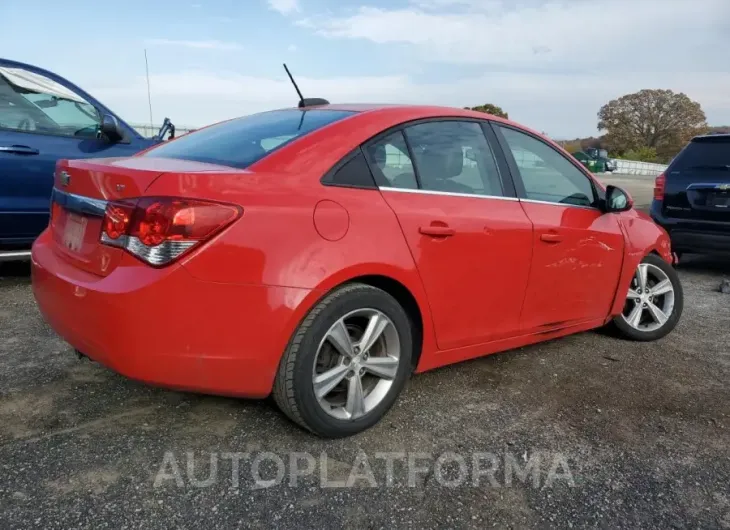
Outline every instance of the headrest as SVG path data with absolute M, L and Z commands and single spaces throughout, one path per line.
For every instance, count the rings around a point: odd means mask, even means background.
M 461 146 L 455 146 L 449 150 L 446 157 L 445 168 L 445 178 L 451 178 L 460 175 L 463 170 L 463 164 L 464 158 L 463 151 Z
M 379 165 L 385 165 L 386 159 L 387 159 L 386 150 L 385 144 L 377 143 L 375 146 L 373 153 L 374 161 Z
M 443 180 L 451 178 L 461 174 L 463 170 L 463 152 L 461 146 L 456 146 L 423 153 L 420 158 L 421 163 L 419 169 L 424 180 L 431 182 L 439 180 Z

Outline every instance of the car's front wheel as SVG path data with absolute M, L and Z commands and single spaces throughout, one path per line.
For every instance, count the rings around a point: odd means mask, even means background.
M 399 303 L 387 293 L 369 285 L 352 283 L 341 287 L 329 294 L 314 307 L 297 329 L 281 361 L 274 387 L 273 396 L 278 406 L 290 419 L 318 435 L 325 437 L 340 437 L 355 434 L 376 424 L 392 406 L 410 374 L 413 345 L 410 319 Z
M 651 341 L 664 337 L 676 327 L 683 309 L 683 290 L 676 270 L 657 255 L 651 254 L 644 258 L 637 268 L 629 288 L 622 314 L 614 318 L 613 324 L 624 338 L 639 341 Z

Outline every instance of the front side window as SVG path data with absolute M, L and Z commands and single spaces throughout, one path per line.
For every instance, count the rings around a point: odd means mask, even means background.
M 493 196 L 501 196 L 503 192 L 495 159 L 480 125 L 476 122 L 444 121 L 436 121 L 417 124 L 406 128 L 405 133 L 412 150 L 422 187 L 424 190 Z
M 141 156 L 181 159 L 227 166 L 243 169 L 256 162 L 271 152 L 297 138 L 354 114 L 350 111 L 315 109 L 309 110 L 292 109 L 265 112 L 236 119 L 214 125 L 182 136 L 171 142 L 162 144 Z
M 100 120 L 99 112 L 82 97 L 62 85 L 47 77 L 24 69 L 16 68 L 0 67 L 0 130 L 10 130 L 33 133 L 88 138 L 96 138 Z
M 593 186 L 589 178 L 579 170 L 560 153 L 549 145 L 529 135 L 507 127 L 499 126 L 514 158 L 524 185 L 527 199 L 554 203 L 584 206 L 593 206 L 596 200 Z

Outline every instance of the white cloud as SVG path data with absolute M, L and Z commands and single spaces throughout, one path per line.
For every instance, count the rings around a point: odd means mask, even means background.
M 270 8 L 284 15 L 288 15 L 300 11 L 299 0 L 267 0 Z
M 203 49 L 225 51 L 230 51 L 243 49 L 241 45 L 236 43 L 213 40 L 180 40 L 155 38 L 156 39 L 148 39 L 146 43 L 153 46 L 170 46 L 197 49 Z
M 595 134 L 596 113 L 610 99 L 645 88 L 666 88 L 684 92 L 701 103 L 711 123 L 730 123 L 730 98 L 726 97 L 729 80 L 727 52 L 730 47 L 730 0 L 520 0 L 414 0 L 397 7 L 362 6 L 353 10 L 341 10 L 297 20 L 297 24 L 325 38 L 369 41 L 391 55 L 403 57 L 403 73 L 418 73 L 422 79 L 442 79 L 437 83 L 425 81 L 408 87 L 406 97 L 460 106 L 490 102 L 506 108 L 513 119 L 557 135 Z M 464 77 L 478 69 L 477 79 Z
M 565 65 L 600 68 L 601 63 L 624 63 L 629 69 L 636 65 L 656 64 L 662 67 L 687 67 L 677 60 L 690 59 L 695 64 L 718 64 L 710 60 L 720 58 L 720 47 L 713 52 L 706 44 L 727 45 L 730 38 L 720 25 L 730 17 L 730 3 L 726 0 L 703 0 L 700 6 L 696 0 L 607 0 L 550 2 L 543 0 L 512 2 L 465 0 L 413 0 L 410 6 L 398 8 L 362 6 L 354 12 L 341 15 L 323 15 L 300 20 L 299 24 L 312 29 L 320 35 L 331 38 L 363 39 L 382 44 L 401 43 L 415 47 L 423 60 L 518 67 L 545 67 Z M 692 52 L 701 49 L 704 53 L 700 55 Z

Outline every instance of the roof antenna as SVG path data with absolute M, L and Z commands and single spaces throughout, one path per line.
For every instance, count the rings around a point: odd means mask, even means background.
M 318 98 L 311 98 L 305 99 L 302 94 L 300 90 L 288 68 L 285 62 L 283 65 L 285 70 L 295 89 L 299 97 L 298 107 L 302 108 L 321 105 L 327 105 L 330 103 L 326 99 Z

